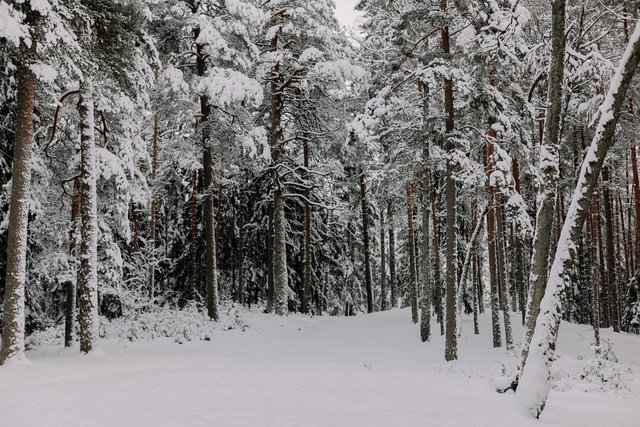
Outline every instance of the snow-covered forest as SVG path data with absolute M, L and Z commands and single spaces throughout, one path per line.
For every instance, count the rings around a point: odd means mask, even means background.
M 0 426 L 252 425 L 277 426 L 476 425 L 637 425 L 640 421 L 640 181 L 638 161 L 640 86 L 634 76 L 640 63 L 640 0 L 0 0 L 0 366 Z M 353 17 L 352 5 L 359 19 L 348 27 L 338 22 L 336 2 Z

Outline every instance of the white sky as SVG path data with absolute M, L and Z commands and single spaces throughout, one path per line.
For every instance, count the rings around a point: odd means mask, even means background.
M 354 7 L 358 0 L 336 0 L 336 15 L 339 21 L 343 25 L 350 26 L 354 25 L 355 21 L 361 13 L 354 11 Z

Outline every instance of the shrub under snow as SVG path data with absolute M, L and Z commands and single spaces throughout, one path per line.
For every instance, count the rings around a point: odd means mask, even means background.
M 242 317 L 242 308 L 235 304 L 221 305 L 221 315 L 218 322 L 211 321 L 203 310 L 195 305 L 188 306 L 181 310 L 164 307 L 154 307 L 151 311 L 134 313 L 110 321 L 102 316 L 100 320 L 99 332 L 101 339 L 112 339 L 117 338 L 132 341 L 147 341 L 162 338 L 174 338 L 175 342 L 182 343 L 194 340 L 208 341 L 212 339 L 215 331 L 238 329 L 245 330 L 247 326 Z M 27 338 L 27 348 L 31 348 L 46 345 L 60 345 L 64 340 L 64 325 L 59 325 L 44 330 L 35 332 Z

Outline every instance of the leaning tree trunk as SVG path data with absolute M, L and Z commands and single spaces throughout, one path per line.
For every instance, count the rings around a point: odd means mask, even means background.
M 522 373 L 518 394 L 519 398 L 530 414 L 537 418 L 544 409 L 550 388 L 551 366 L 555 357 L 555 346 L 561 319 L 563 295 L 567 285 L 568 277 L 575 255 L 576 245 L 582 233 L 584 222 L 588 213 L 594 190 L 597 184 L 604 160 L 614 141 L 614 135 L 623 105 L 631 82 L 640 62 L 640 22 L 630 39 L 618 69 L 612 80 L 609 90 L 599 110 L 600 116 L 593 140 L 581 168 L 580 178 L 574 192 L 551 268 L 536 327 L 531 341 L 528 359 Z
M 457 253 L 456 249 L 457 241 L 456 224 L 457 220 L 456 203 L 456 183 L 454 173 L 454 160 L 448 159 L 446 170 L 446 235 L 447 239 L 446 254 L 446 324 L 445 359 L 449 361 L 457 359 L 457 299 L 456 295 L 457 273 Z M 454 116 L 453 81 L 449 78 L 444 79 L 445 130 L 447 134 L 445 148 L 448 153 L 452 153 L 455 147 L 451 134 L 455 127 Z M 441 43 L 443 52 L 447 57 L 450 53 L 450 44 L 449 27 L 443 27 L 441 34 Z M 440 7 L 441 11 L 447 11 L 447 0 L 441 0 Z
M 80 83 L 80 97 L 78 105 L 81 138 L 80 142 L 81 164 L 80 192 L 81 198 L 80 214 L 81 218 L 80 267 L 78 279 L 79 303 L 80 351 L 87 354 L 97 346 L 98 336 L 97 241 L 98 236 L 97 217 L 96 160 L 94 133 L 94 110 L 92 85 L 87 77 Z
M 24 351 L 26 260 L 31 173 L 31 157 L 33 141 L 33 115 L 35 84 L 35 77 L 29 66 L 36 56 L 36 40 L 32 38 L 29 50 L 23 44 L 20 49 L 23 57 L 18 66 L 17 72 L 18 80 L 15 142 L 12 166 L 11 194 L 8 225 L 5 293 L 2 338 L 2 347 L 0 353 L 0 366 L 10 359 L 22 359 Z
M 523 333 L 521 348 L 521 360 L 518 372 L 522 369 L 526 361 L 529 349 L 529 343 L 536 325 L 536 320 L 540 311 L 540 303 L 543 297 L 548 270 L 549 253 L 552 241 L 552 234 L 559 169 L 558 149 L 560 136 L 560 124 L 562 105 L 562 90 L 564 75 L 564 63 L 566 46 L 565 31 L 565 0 L 552 0 L 552 54 L 548 82 L 548 99 L 543 142 L 540 149 L 540 164 L 541 182 L 535 232 L 534 236 L 531 269 L 530 273 L 525 326 Z M 517 376 L 513 383 L 516 388 L 518 380 Z
M 363 238 L 365 269 L 365 283 L 367 299 L 367 312 L 371 314 L 374 310 L 373 301 L 373 293 L 371 273 L 370 258 L 369 233 L 369 223 L 368 208 L 366 188 L 366 182 L 364 170 L 360 168 L 359 178 L 360 188 L 362 224 L 363 230 Z

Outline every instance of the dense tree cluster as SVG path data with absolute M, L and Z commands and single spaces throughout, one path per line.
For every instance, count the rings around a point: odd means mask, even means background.
M 83 353 L 97 346 L 99 317 L 115 318 L 161 306 L 177 308 L 196 303 L 215 321 L 222 301 L 261 306 L 268 312 L 348 315 L 407 306 L 424 342 L 430 341 L 433 323 L 446 338 L 445 359 L 456 360 L 461 315 L 474 315 L 474 333 L 479 334 L 478 313 L 491 311 L 493 347 L 515 348 L 511 320 L 524 323 L 519 370 L 512 384 L 536 417 L 544 407 L 546 382 L 560 319 L 593 325 L 596 350 L 601 327 L 640 332 L 640 181 L 638 168 L 636 107 L 640 94 L 632 81 L 640 56 L 637 1 L 569 0 L 361 0 L 357 7 L 364 15 L 357 35 L 349 34 L 335 21 L 335 0 L 0 0 L 0 175 L 4 187 L 0 199 L 0 294 L 3 330 L 0 363 L 23 354 L 25 333 L 65 323 L 65 346 L 78 339 Z

